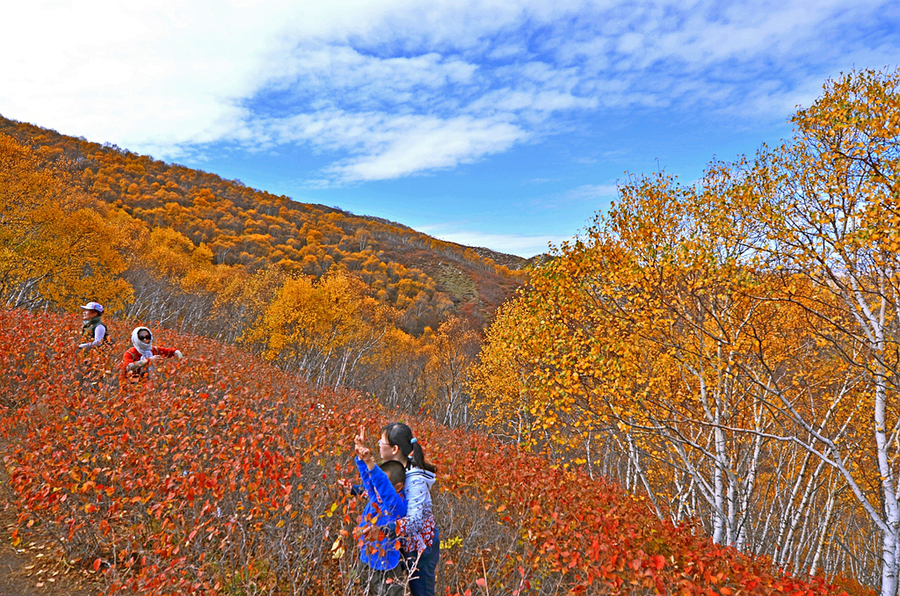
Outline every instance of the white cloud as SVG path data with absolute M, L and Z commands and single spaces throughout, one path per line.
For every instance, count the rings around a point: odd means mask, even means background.
M 569 93 L 563 93 L 555 91 L 541 91 L 537 89 L 520 90 L 512 89 L 501 89 L 488 93 L 475 102 L 466 107 L 468 111 L 479 113 L 502 113 L 514 115 L 518 114 L 522 117 L 534 116 L 539 120 L 545 119 L 549 113 L 577 109 L 591 109 L 597 105 L 596 99 L 588 97 L 577 97 Z
M 353 155 L 337 162 L 326 170 L 327 180 L 342 182 L 391 179 L 423 171 L 450 167 L 508 149 L 512 145 L 527 138 L 528 133 L 515 125 L 500 119 L 476 118 L 466 116 L 444 119 L 432 116 L 409 115 L 391 116 L 379 113 L 347 113 L 337 109 L 263 123 L 260 127 L 257 137 L 273 144 L 302 141 L 324 150 L 336 151 L 342 149 Z
M 463 116 L 447 120 L 432 118 L 415 118 L 405 126 L 399 127 L 388 132 L 380 131 L 383 148 L 379 151 L 337 163 L 327 171 L 335 174 L 337 179 L 348 182 L 391 179 L 422 171 L 447 168 L 470 162 L 487 155 L 505 150 L 517 142 L 527 138 L 527 132 L 511 123 Z
M 328 154 L 332 163 L 321 172 L 325 184 L 387 179 L 467 163 L 556 131 L 558 118 L 632 107 L 714 110 L 743 119 L 786 117 L 797 103 L 807 103 L 820 89 L 810 83 L 854 66 L 883 66 L 900 55 L 898 38 L 876 28 L 890 16 L 888 0 L 761 0 L 750 2 L 650 0 L 595 2 L 587 0 L 335 0 L 325 3 L 309 0 L 156 1 L 134 0 L 126 3 L 105 0 L 86 2 L 18 2 L 4 8 L 5 31 L 0 43 L 0 114 L 172 159 L 212 142 L 226 141 L 257 149 L 301 142 Z M 862 32 L 845 40 L 840 35 L 858 29 Z
M 573 240 L 570 236 L 498 234 L 467 230 L 446 231 L 447 225 L 426 226 L 419 226 L 420 230 L 439 239 L 468 246 L 481 247 L 486 247 L 496 251 L 528 258 L 540 254 L 547 253 L 551 244 L 556 246 L 563 242 Z
M 140 2 L 119 3 L 113 2 L 67 3 L 17 3 L 5 8 L 5 22 L 19 25 L 7 28 L 0 40 L 0 53 L 13 59 L 0 61 L 0 111 L 6 116 L 56 128 L 63 132 L 88 136 L 93 140 L 109 141 L 133 148 L 149 145 L 175 147 L 181 144 L 214 141 L 240 127 L 247 114 L 237 103 L 255 84 L 255 67 L 265 51 L 263 31 L 255 31 L 257 39 L 240 48 L 227 44 L 209 16 L 197 10 L 171 5 L 171 10 L 161 11 Z
M 360 104 L 373 101 L 400 103 L 403 95 L 420 88 L 430 91 L 450 86 L 466 85 L 472 78 L 477 66 L 455 57 L 445 59 L 439 54 L 434 52 L 408 57 L 393 57 L 383 58 L 364 54 L 356 49 L 347 46 L 325 45 L 298 46 L 280 65 L 278 75 L 270 82 L 274 88 L 296 89 L 303 94 L 319 93 L 328 96 L 335 92 L 352 93 L 351 97 L 340 98 Z

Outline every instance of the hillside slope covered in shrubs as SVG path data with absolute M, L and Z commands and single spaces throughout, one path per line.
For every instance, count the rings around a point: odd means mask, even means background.
M 5 447 L 3 458 L 19 512 L 19 525 L 55 537 L 66 557 L 98 572 L 104 593 L 177 594 L 357 594 L 351 570 L 358 554 L 350 534 L 361 507 L 337 485 L 340 478 L 353 478 L 352 436 L 361 423 L 373 434 L 396 415 L 357 393 L 310 389 L 297 378 L 230 346 L 174 331 L 160 331 L 157 343 L 180 348 L 188 358 L 157 367 L 153 381 L 138 388 L 119 388 L 114 366 L 125 344 L 87 361 L 73 355 L 68 339 L 77 335 L 78 322 L 73 318 L 8 310 L 0 315 L 0 426 Z M 581 472 L 554 468 L 541 458 L 496 443 L 480 434 L 449 429 L 424 419 L 407 419 L 439 471 L 435 504 L 444 546 L 437 580 L 441 594 L 835 594 L 843 591 L 819 579 L 795 578 L 776 571 L 769 562 L 714 545 L 691 524 L 676 527 L 657 518 L 646 503 L 605 482 L 592 480 Z M 108 371 L 98 390 L 88 381 L 96 371 Z M 113 320 L 112 329 L 124 330 L 128 325 Z

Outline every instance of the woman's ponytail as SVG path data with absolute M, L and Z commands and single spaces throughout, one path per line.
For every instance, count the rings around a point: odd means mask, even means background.
M 408 425 L 401 423 L 391 423 L 384 427 L 383 431 L 390 445 L 399 447 L 401 452 L 408 457 L 413 466 L 432 472 L 436 472 L 436 467 L 426 461 L 424 452 Z

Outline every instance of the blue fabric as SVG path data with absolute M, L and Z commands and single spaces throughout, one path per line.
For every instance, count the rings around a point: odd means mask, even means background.
M 407 504 L 401 495 L 397 493 L 384 471 L 376 466 L 370 471 L 363 460 L 355 458 L 368 500 L 358 527 L 365 529 L 374 526 L 388 526 L 407 514 Z M 389 570 L 395 568 L 400 562 L 399 540 L 385 529 L 385 537 L 380 540 L 363 542 L 360 555 L 361 561 L 376 570 Z
M 440 538 L 438 528 L 435 526 L 433 544 L 423 551 L 420 557 L 417 552 L 404 552 L 404 556 L 408 570 L 415 566 L 412 577 L 409 582 L 409 590 L 412 596 L 435 596 L 436 570 L 440 555 Z

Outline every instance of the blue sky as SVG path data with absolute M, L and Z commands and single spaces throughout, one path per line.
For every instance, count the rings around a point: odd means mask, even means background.
M 0 40 L 0 115 L 209 171 L 277 194 L 394 220 L 441 238 L 527 256 L 546 251 L 547 245 L 571 238 L 615 198 L 616 183 L 630 175 L 664 170 L 690 183 L 712 158 L 728 160 L 791 135 L 788 119 L 798 106 L 813 102 L 826 79 L 855 68 L 894 69 L 900 60 L 900 3 L 879 0 L 677 1 L 346 0 L 130 2 L 38 0 L 4 8 L 5 32 Z

